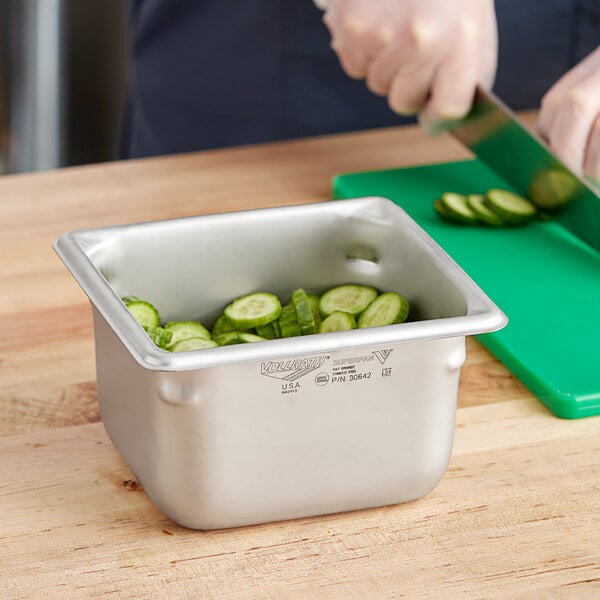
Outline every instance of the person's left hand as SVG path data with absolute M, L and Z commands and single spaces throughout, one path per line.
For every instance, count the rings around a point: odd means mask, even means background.
M 539 132 L 559 158 L 576 173 L 585 175 L 600 183 L 600 46 L 554 84 L 543 98 L 538 123 Z

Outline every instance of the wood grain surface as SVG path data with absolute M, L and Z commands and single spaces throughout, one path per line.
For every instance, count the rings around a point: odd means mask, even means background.
M 0 598 L 80 598 L 97 596 L 159 598 L 600 598 L 600 417 L 567 422 L 551 415 L 492 355 L 469 338 L 467 362 L 462 370 L 454 452 L 448 472 L 438 487 L 426 497 L 405 505 L 214 532 L 189 531 L 173 524 L 154 507 L 105 434 L 97 411 L 91 310 L 82 292 L 51 249 L 51 242 L 66 230 L 216 212 L 327 200 L 334 173 L 461 159 L 469 155 L 448 137 L 428 139 L 417 128 L 407 127 L 152 159 L 98 165 L 0 178 L 0 537 Z

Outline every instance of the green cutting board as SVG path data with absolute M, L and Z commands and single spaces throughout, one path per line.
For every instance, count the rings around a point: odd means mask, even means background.
M 508 316 L 509 324 L 500 331 L 477 337 L 501 361 L 556 415 L 565 418 L 577 418 L 600 414 L 600 254 L 554 222 L 539 220 L 522 227 L 506 228 L 453 225 L 442 221 L 433 210 L 432 201 L 444 192 L 475 193 L 494 187 L 511 188 L 481 162 L 470 160 L 416 167 L 340 175 L 333 179 L 333 195 L 335 199 L 377 196 L 389 198 L 403 208 L 472 278 Z

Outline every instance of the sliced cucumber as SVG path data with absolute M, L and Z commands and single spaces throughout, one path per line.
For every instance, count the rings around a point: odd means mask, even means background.
M 467 203 L 467 197 L 464 195 L 452 192 L 445 192 L 440 199 L 445 210 L 455 221 L 467 224 L 475 224 L 479 221 L 477 215 Z
M 302 335 L 307 335 L 317 333 L 317 328 L 313 314 L 312 307 L 307 295 L 304 289 L 300 288 L 293 291 L 291 296 L 291 300 L 296 312 L 298 324 Z
M 577 193 L 579 186 L 578 182 L 571 174 L 559 169 L 548 169 L 537 174 L 532 181 L 529 191 L 529 196 L 531 200 L 536 206 L 546 209 L 551 209 L 559 207 L 570 201 Z
M 267 341 L 266 338 L 246 332 L 236 331 L 227 332 L 217 337 L 214 341 L 220 346 L 231 345 L 245 343 L 252 343 L 256 342 Z
M 314 319 L 317 330 L 321 321 L 321 317 L 319 309 L 320 297 L 315 294 L 306 294 L 312 310 Z
M 472 224 L 481 223 L 498 227 L 524 224 L 533 218 L 537 213 L 536 205 L 525 198 L 507 190 L 493 188 L 482 194 L 476 193 L 465 195 L 452 192 L 447 192 L 433 202 L 434 209 L 444 220 L 455 223 Z
M 360 316 L 358 322 L 358 328 L 377 327 L 405 322 L 409 312 L 409 302 L 399 294 L 391 292 L 387 292 L 378 296 Z
M 354 315 L 350 313 L 342 311 L 334 311 L 322 321 L 319 327 L 319 333 L 325 333 L 343 331 L 351 330 L 357 328 L 357 324 Z
M 145 330 L 152 341 L 155 345 L 166 350 L 171 343 L 173 335 L 172 332 L 165 329 L 161 327 L 146 327 Z
M 496 212 L 490 209 L 485 203 L 485 196 L 482 194 L 470 194 L 466 197 L 467 201 L 467 204 L 476 215 L 480 221 L 486 224 L 494 226 L 501 226 L 505 224 L 505 220 Z
M 256 334 L 261 337 L 265 339 L 275 339 L 279 337 L 275 328 L 276 321 L 262 325 L 256 327 Z
M 219 346 L 224 346 L 229 345 L 236 344 L 240 343 L 240 336 L 239 338 L 241 332 L 237 331 L 229 331 L 215 337 L 214 340 Z
M 487 207 L 497 214 L 508 224 L 516 225 L 524 223 L 534 218 L 537 213 L 537 209 L 534 204 L 522 196 L 506 190 L 494 188 L 487 191 L 484 202 Z
M 213 339 L 222 334 L 231 331 L 248 331 L 248 328 L 236 328 L 223 313 L 215 322 L 211 331 L 211 335 Z
M 278 318 L 281 313 L 281 303 L 277 296 L 271 293 L 265 292 L 258 292 L 238 298 L 225 308 L 224 314 L 234 326 L 241 328 L 251 328 L 271 322 Z
M 138 299 L 124 298 L 123 300 L 127 308 L 141 326 L 145 328 L 155 328 L 160 326 L 160 317 L 156 308 L 150 303 L 146 301 Z
M 171 346 L 184 339 L 198 337 L 210 340 L 211 336 L 210 332 L 200 323 L 196 321 L 176 321 L 172 322 L 165 324 L 164 329 L 172 333 L 172 337 L 170 343 Z
M 199 321 L 171 321 L 161 327 L 158 310 L 145 300 L 130 297 L 122 299 L 141 323 L 152 323 L 143 326 L 152 341 L 159 347 L 175 352 L 188 351 L 235 344 L 260 342 L 280 338 L 287 338 L 318 333 L 345 331 L 362 327 L 374 327 L 401 322 L 408 317 L 408 301 L 398 294 L 389 292 L 381 294 L 371 286 L 353 283 L 330 288 L 320 297 L 314 294 L 307 294 L 304 288 L 293 289 L 290 300 L 283 308 L 277 296 L 268 292 L 259 292 L 240 297 L 230 303 L 216 321 L 211 332 Z
M 217 342 L 213 340 L 208 340 L 204 338 L 198 337 L 193 338 L 189 338 L 181 340 L 175 344 L 169 347 L 170 351 L 177 352 L 197 350 L 210 348 L 218 346 Z
M 448 210 L 442 200 L 438 198 L 433 202 L 433 206 L 435 210 L 441 218 L 448 222 L 461 224 L 464 222 L 462 219 L 458 219 L 452 212 Z
M 241 343 L 251 343 L 267 341 L 267 339 L 252 333 L 246 332 L 239 332 L 239 338 Z
M 275 338 L 280 338 L 282 337 L 280 323 L 279 325 L 279 320 L 277 320 L 270 323 L 270 324 L 273 328 L 275 334 Z
M 319 309 L 322 316 L 326 317 L 337 311 L 345 312 L 357 316 L 364 311 L 367 307 L 378 295 L 378 291 L 374 288 L 369 286 L 353 284 L 348 284 L 332 288 L 325 292 L 321 297 L 319 305 Z
M 278 322 L 282 338 L 294 337 L 302 335 L 298 322 L 298 320 L 295 308 L 293 304 L 288 304 L 283 307 Z

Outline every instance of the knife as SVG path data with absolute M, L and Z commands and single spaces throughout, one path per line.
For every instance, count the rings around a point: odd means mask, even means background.
M 474 153 L 478 159 L 492 169 L 520 194 L 528 197 L 556 221 L 595 249 L 600 252 L 600 198 L 591 183 L 575 174 L 555 156 L 543 140 L 531 132 L 501 100 L 491 92 L 478 88 L 471 111 L 464 119 L 447 123 L 442 126 L 444 131 L 448 131 Z

